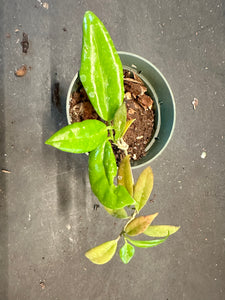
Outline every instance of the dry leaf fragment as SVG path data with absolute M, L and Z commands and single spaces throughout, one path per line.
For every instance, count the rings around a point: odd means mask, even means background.
M 10 171 L 5 169 L 1 169 L 2 174 L 3 173 L 10 174 L 12 172 Z
M 42 6 L 44 6 L 42 7 L 48 10 L 49 6 L 50 5 L 46 2 L 43 2 Z
M 18 77 L 23 77 L 27 72 L 27 66 L 26 65 L 22 65 L 20 68 L 15 71 L 15 75 Z
M 199 102 L 197 98 L 194 98 L 193 102 L 192 100 L 192 104 L 195 111 L 197 106 L 198 106 L 198 102 Z
M 45 289 L 46 286 L 44 281 L 40 281 L 40 285 L 42 290 Z

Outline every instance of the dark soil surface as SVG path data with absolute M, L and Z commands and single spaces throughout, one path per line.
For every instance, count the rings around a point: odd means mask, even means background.
M 146 155 L 145 148 L 150 141 L 154 133 L 154 121 L 153 100 L 146 94 L 147 90 L 143 82 L 137 74 L 126 70 L 124 72 L 124 81 L 125 95 L 124 100 L 127 107 L 127 120 L 136 119 L 129 128 L 123 138 L 123 140 L 129 145 L 128 152 L 132 160 L 137 160 Z M 97 114 L 89 100 L 87 95 L 81 83 L 80 83 L 76 92 L 72 93 L 72 98 L 70 102 L 70 115 L 72 119 L 72 123 L 82 121 L 88 119 L 96 119 L 101 120 Z M 124 155 L 124 151 L 119 149 L 116 145 L 113 144 L 113 149 L 118 163 Z

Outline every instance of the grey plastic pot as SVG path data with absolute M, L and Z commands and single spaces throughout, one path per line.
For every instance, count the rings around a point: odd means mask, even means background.
M 154 101 L 155 121 L 155 130 L 153 138 L 147 146 L 146 149 L 147 154 L 138 161 L 132 161 L 132 168 L 142 167 L 147 164 L 148 164 L 161 154 L 168 144 L 170 140 L 174 130 L 176 114 L 174 98 L 172 92 L 168 83 L 165 78 L 157 68 L 151 63 L 145 59 L 137 55 L 131 53 L 125 52 L 118 52 L 123 65 L 123 69 L 129 69 L 137 73 L 140 77 L 145 83 L 148 89 L 148 92 Z M 67 103 L 66 108 L 67 118 L 68 124 L 71 124 L 71 118 L 69 114 L 69 109 L 71 97 L 72 92 L 77 89 L 78 74 L 76 74 L 73 79 L 70 85 L 67 95 Z

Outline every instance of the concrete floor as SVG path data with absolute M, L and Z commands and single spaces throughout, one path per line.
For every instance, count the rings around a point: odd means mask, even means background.
M 225 174 L 225 20 L 225 4 L 223 0 L 164 1 L 158 0 L 126 0 L 46 1 L 49 5 L 47 10 L 38 0 L 1 1 L 0 20 L 1 47 L 0 52 L 0 131 L 0 167 L 12 173 L 0 173 L 0 232 L 1 236 L 0 251 L 0 300 L 23 300 L 87 300 L 124 299 L 157 300 L 225 300 L 225 194 L 224 190 Z M 66 124 L 65 111 L 66 91 L 75 72 L 79 69 L 82 37 L 82 20 L 85 10 L 92 10 L 103 20 L 113 39 L 117 49 L 135 53 L 149 60 L 159 68 L 170 84 L 175 97 L 177 112 L 176 128 L 172 139 L 165 151 L 151 164 L 155 177 L 154 192 L 156 200 L 145 208 L 144 213 L 160 212 L 155 223 L 181 225 L 180 231 L 158 247 L 150 249 L 137 249 L 133 259 L 127 266 L 121 262 L 118 253 L 111 262 L 103 266 L 92 265 L 84 256 L 85 251 L 94 246 L 116 237 L 123 223 L 107 215 L 101 206 L 96 212 L 92 207 L 97 201 L 90 189 L 87 171 L 87 156 L 66 154 L 44 145 L 44 141 L 54 132 Z M 56 81 L 60 81 L 61 111 L 51 103 L 51 90 Z M 24 78 L 16 78 L 13 70 L 25 63 L 30 68 Z M 27 54 L 23 54 L 21 47 L 22 32 L 29 34 L 30 46 Z M 194 98 L 200 100 L 196 111 L 192 105 Z M 135 180 L 142 170 L 135 170 Z M 207 156 L 201 159 L 202 152 L 206 152 Z

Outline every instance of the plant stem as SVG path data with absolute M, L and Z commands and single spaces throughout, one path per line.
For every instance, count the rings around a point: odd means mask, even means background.
M 123 229 L 120 234 L 120 236 L 124 235 L 125 231 L 125 229 L 129 223 L 133 221 L 137 214 L 138 213 L 136 209 L 130 217 L 130 220 L 126 223 Z
M 113 132 L 113 126 L 109 126 L 111 125 L 107 126 L 108 131 L 110 136 L 109 137 L 113 142 L 114 144 L 115 142 L 115 140 Z

